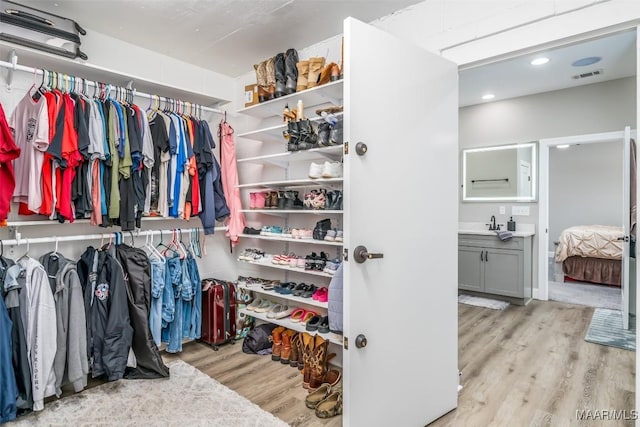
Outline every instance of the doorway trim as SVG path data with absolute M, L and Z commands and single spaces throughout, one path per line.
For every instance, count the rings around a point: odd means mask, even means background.
M 568 145 L 623 141 L 624 137 L 624 130 L 618 131 L 562 137 L 541 139 L 539 143 L 539 186 L 538 193 L 539 197 L 538 222 L 539 237 L 538 246 L 538 295 L 534 297 L 541 300 L 548 301 L 548 264 L 547 260 L 549 251 L 549 235 L 548 231 L 549 223 L 549 156 L 550 148 L 559 145 L 570 144 Z M 635 131 L 632 131 L 632 137 L 635 137 Z

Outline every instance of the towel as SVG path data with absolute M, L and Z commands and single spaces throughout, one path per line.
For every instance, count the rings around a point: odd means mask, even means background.
M 498 237 L 503 241 L 505 241 L 510 239 L 513 237 L 513 233 L 509 231 L 503 230 L 498 230 L 500 231 L 496 231 Z

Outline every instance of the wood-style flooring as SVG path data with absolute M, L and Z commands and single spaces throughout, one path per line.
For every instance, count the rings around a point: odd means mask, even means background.
M 462 372 L 463 388 L 459 396 L 458 408 L 430 425 L 435 426 L 477 427 L 494 426 L 545 426 L 602 425 L 609 426 L 634 425 L 630 422 L 612 421 L 580 422 L 576 421 L 576 409 L 632 410 L 635 402 L 635 352 L 588 343 L 584 340 L 594 308 L 551 302 L 533 301 L 526 307 L 511 306 L 501 311 L 459 304 L 459 366 Z M 224 346 L 217 352 L 200 343 L 188 343 L 180 355 L 164 355 L 166 361 L 181 358 L 293 426 L 340 426 L 341 417 L 321 421 L 303 404 L 306 391 L 301 388 L 301 377 L 297 370 L 270 360 L 269 356 L 245 355 L 241 350 L 241 344 Z

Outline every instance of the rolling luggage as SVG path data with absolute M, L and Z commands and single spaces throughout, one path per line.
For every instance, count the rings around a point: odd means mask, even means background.
M 86 35 L 86 31 L 77 23 L 73 20 L 6 0 L 0 0 L 0 39 L 2 40 L 65 57 L 87 59 L 87 55 L 80 50 L 81 41 L 79 35 Z
M 204 279 L 202 282 L 203 287 L 202 294 L 202 326 L 201 341 L 213 346 L 214 350 L 217 350 L 219 345 L 227 343 L 235 343 L 236 331 L 236 288 L 234 283 L 215 279 Z

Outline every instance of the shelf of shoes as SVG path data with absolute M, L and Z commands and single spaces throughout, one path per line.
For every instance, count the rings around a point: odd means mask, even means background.
M 287 104 L 293 108 L 297 103 L 301 99 L 306 109 L 329 103 L 333 103 L 335 105 L 339 105 L 343 97 L 343 80 L 339 80 L 299 92 L 277 98 L 237 110 L 237 113 L 245 114 L 253 117 L 264 118 L 275 116 L 282 116 L 283 107 Z M 246 135 L 237 135 L 241 137 Z
M 267 297 L 262 299 L 280 299 L 289 301 L 294 302 L 298 304 L 304 304 L 310 306 L 321 308 L 325 310 L 328 309 L 328 302 L 322 302 L 315 300 L 311 298 L 305 298 L 288 294 L 281 294 L 275 291 L 271 290 L 267 290 L 263 289 L 258 285 L 251 286 L 238 284 L 236 288 L 243 289 L 258 293 Z
M 245 238 L 266 240 L 270 241 L 287 242 L 298 243 L 319 245 L 334 246 L 340 247 L 343 246 L 343 242 L 311 239 L 301 239 L 284 237 L 270 236 L 259 235 L 251 234 L 242 234 L 238 237 Z
M 334 276 L 333 275 L 322 271 L 306 270 L 303 268 L 293 267 L 287 266 L 289 265 L 273 264 L 271 261 L 271 256 L 266 256 L 255 261 L 239 260 L 237 261 L 269 268 L 270 268 L 288 271 L 298 273 L 330 278 Z
M 276 319 L 267 317 L 266 313 L 259 313 L 245 309 L 241 309 L 240 312 L 246 315 L 271 323 L 299 332 L 306 332 L 314 336 L 317 334 L 335 344 L 343 345 L 343 336 L 335 333 L 319 333 L 316 331 L 307 331 L 305 324 L 291 321 L 290 318 Z
M 282 133 L 286 128 L 286 124 L 275 125 L 238 134 L 237 137 L 245 138 L 264 142 L 277 143 L 287 143 Z M 308 117 L 311 122 L 318 122 L 322 120 L 321 116 Z M 343 114 L 343 112 L 333 113 L 336 118 L 340 118 Z M 302 152 L 311 150 L 301 150 Z M 282 111 L 282 106 L 279 107 Z
M 322 178 L 312 179 L 310 178 L 294 180 L 270 181 L 237 185 L 237 188 L 265 188 L 269 189 L 282 188 L 291 188 L 317 186 L 327 186 L 332 187 L 332 184 L 343 184 L 343 177 L 338 178 Z
M 291 162 L 320 160 L 319 161 L 328 159 L 334 161 L 338 161 L 342 158 L 343 146 L 341 145 L 315 148 L 307 150 L 291 151 L 247 158 L 236 160 L 240 164 L 245 163 L 262 164 L 267 163 L 284 168 L 287 168 Z
M 335 210 L 313 209 L 298 209 L 290 210 L 268 209 L 243 209 L 239 212 L 246 213 L 258 213 L 270 215 L 275 216 L 285 217 L 291 214 L 303 214 L 326 215 L 336 214 L 340 215 L 343 214 L 343 210 Z

